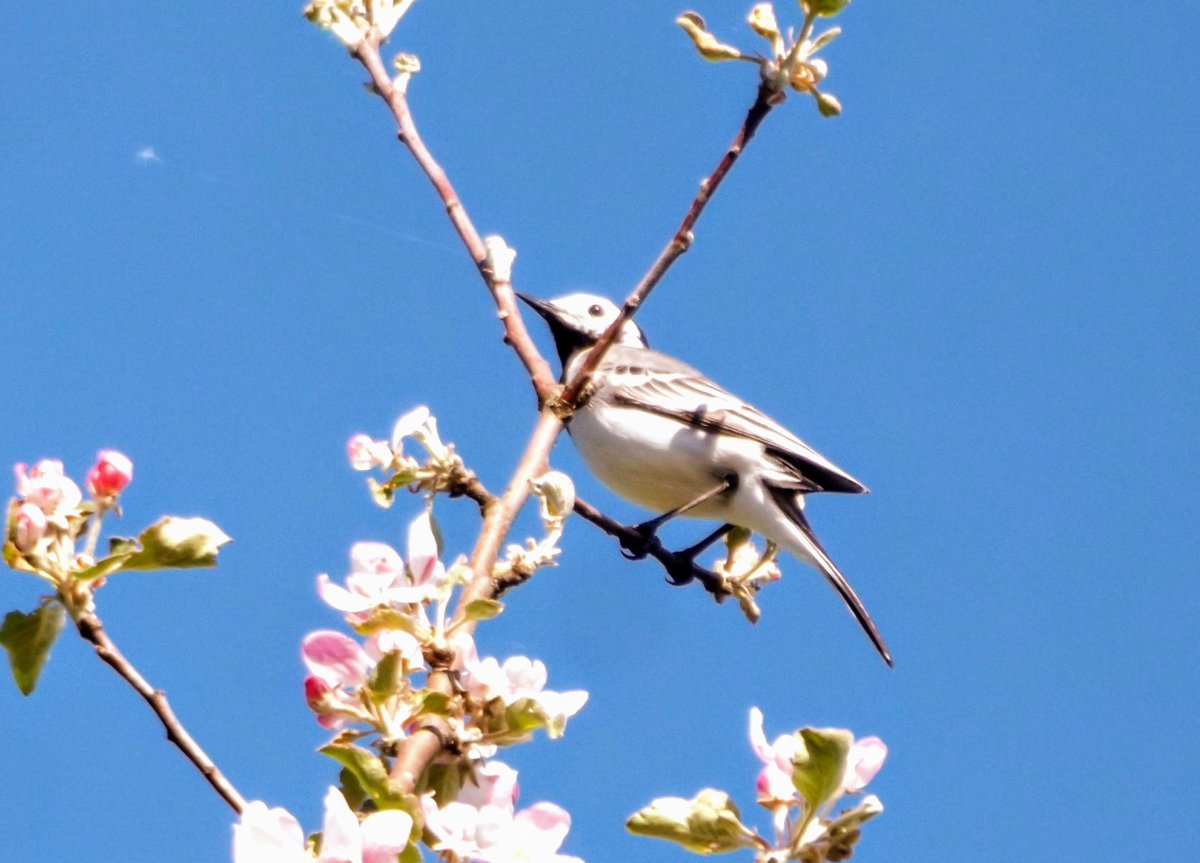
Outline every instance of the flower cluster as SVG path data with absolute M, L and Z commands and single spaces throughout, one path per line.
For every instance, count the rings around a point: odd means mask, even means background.
M 431 501 L 438 492 L 454 493 L 473 478 L 451 446 L 442 441 L 430 411 L 420 407 L 399 419 L 388 442 L 357 434 L 349 441 L 348 456 L 355 470 L 384 470 L 387 479 L 370 483 L 376 500 L 389 505 L 400 488 L 429 494 L 430 502 L 408 526 L 406 555 L 380 542 L 358 542 L 350 550 L 350 571 L 341 581 L 319 574 L 316 589 L 325 603 L 342 615 L 352 634 L 329 629 L 312 632 L 302 641 L 305 698 L 320 725 L 335 735 L 320 751 L 343 765 L 341 789 L 332 789 L 326 800 L 325 830 L 311 847 L 305 846 L 296 820 L 283 810 L 250 803 L 235 830 L 234 861 L 390 861 L 420 837 L 447 862 L 469 860 L 494 863 L 577 863 L 557 852 L 570 826 L 567 812 L 548 802 L 516 811 L 516 772 L 491 758 L 499 748 L 527 740 L 539 729 L 556 738 L 588 699 L 585 691 L 548 691 L 546 665 L 527 657 L 480 657 L 472 634 L 476 623 L 503 611 L 497 599 L 461 600 L 472 573 L 463 558 L 442 563 Z M 561 474 L 548 473 L 534 482 L 531 491 L 541 502 L 545 537 L 512 547 L 492 571 L 495 579 L 523 578 L 556 558 L 564 519 L 574 503 L 573 485 Z M 415 731 L 433 727 L 442 738 L 441 753 L 410 790 L 392 781 L 398 754 Z M 416 440 L 427 456 L 421 462 L 404 451 L 406 440 Z
M 376 811 L 360 821 L 338 789 L 330 787 L 325 797 L 323 830 L 319 849 L 315 849 L 317 863 L 394 863 L 397 857 L 409 844 L 414 822 L 411 816 L 399 810 Z M 283 808 L 269 808 L 259 800 L 248 804 L 234 828 L 233 863 L 313 863 L 314 859 L 299 822 Z
M 355 434 L 347 443 L 347 455 L 354 470 L 365 472 L 378 468 L 389 475 L 382 484 L 371 477 L 367 482 L 377 504 L 387 507 L 393 503 L 397 492 L 406 488 L 431 494 L 441 493 L 462 494 L 475 477 L 465 466 L 452 444 L 444 443 L 439 436 L 436 420 L 425 406 L 419 406 L 397 419 L 389 441 L 374 439 L 365 434 Z M 411 437 L 426 453 L 423 462 L 405 452 L 403 443 Z
M 102 450 L 86 475 L 87 500 L 60 460 L 44 459 L 31 467 L 21 462 L 14 466 L 16 496 L 8 504 L 3 550 L 4 562 L 13 569 L 31 574 L 50 585 L 54 592 L 31 613 L 9 612 L 0 628 L 0 643 L 9 651 L 10 665 L 19 688 L 26 694 L 31 693 L 67 613 L 76 621 L 93 610 L 93 594 L 108 576 L 118 571 L 213 566 L 219 549 L 230 538 L 205 519 L 164 517 L 134 539 L 110 537 L 107 555 L 96 559 L 102 521 L 109 512 L 120 515 L 119 498 L 133 478 L 133 463 L 127 456 L 114 450 Z
M 849 859 L 865 822 L 883 811 L 882 803 L 874 795 L 865 796 L 855 805 L 834 815 L 833 809 L 844 796 L 861 794 L 882 767 L 888 747 L 877 736 L 855 739 L 850 732 L 840 729 L 803 728 L 769 743 L 763 731 L 763 714 L 755 707 L 750 712 L 750 744 L 763 765 L 757 780 L 757 802 L 772 814 L 772 837 L 765 838 L 743 823 L 739 811 L 724 792 L 706 788 L 689 801 L 682 798 L 659 798 L 630 818 L 627 824 L 632 833 L 670 840 L 698 853 L 714 853 L 743 849 L 753 850 L 756 863 L 822 863 Z
M 439 559 L 432 515 L 425 510 L 408 527 L 407 560 L 385 543 L 357 542 L 350 551 L 350 572 L 340 585 L 324 574 L 317 577 L 318 593 L 329 606 L 340 612 L 362 641 L 333 630 L 314 631 L 303 641 L 302 656 L 309 672 L 304 684 L 306 699 L 323 726 L 336 731 L 350 724 L 364 725 L 379 736 L 384 749 L 434 717 L 450 720 L 462 750 L 480 755 L 526 738 L 539 727 L 556 737 L 587 699 L 583 691 L 559 693 L 545 690 L 546 670 L 542 662 L 519 656 L 500 661 L 491 657 L 480 658 L 470 631 L 475 621 L 498 614 L 502 607 L 495 601 L 477 601 L 453 616 L 449 611 L 455 588 L 465 583 L 470 571 L 461 558 L 448 567 Z M 456 705 L 434 696 L 422 686 L 433 666 L 455 674 L 463 695 Z
M 422 795 L 421 804 L 426 828 L 433 837 L 431 849 L 453 860 L 471 860 L 483 863 L 582 863 L 580 858 L 557 853 L 570 828 L 570 815 L 553 803 L 541 802 L 520 811 L 516 810 L 518 792 L 516 771 L 501 762 L 491 761 L 475 771 L 470 780 L 462 785 L 455 800 L 439 807 L 433 794 Z
M 825 116 L 834 116 L 840 113 L 841 105 L 833 95 L 821 91 L 818 86 L 828 74 L 828 65 L 816 54 L 840 34 L 840 27 L 834 27 L 814 36 L 814 25 L 818 17 L 831 17 L 842 11 L 850 0 L 798 0 L 804 18 L 798 33 L 791 28 L 781 29 L 772 2 L 756 3 L 747 18 L 750 29 L 770 43 L 770 56 L 765 56 L 756 52 L 745 52 L 719 40 L 709 31 L 703 18 L 695 12 L 684 12 L 676 22 L 688 35 L 703 58 L 710 61 L 742 60 L 758 65 L 763 77 L 781 97 L 787 89 L 813 96 L 820 113 Z
M 74 599 L 84 596 L 69 588 L 78 576 L 93 567 L 100 522 L 107 511 L 118 511 L 117 498 L 133 478 L 133 465 L 129 458 L 114 450 L 100 451 L 85 480 L 90 497 L 86 502 L 78 484 L 66 474 L 61 460 L 44 459 L 31 467 L 21 462 L 14 466 L 16 498 L 10 502 L 4 559 L 11 567 L 37 575 Z M 81 538 L 85 544 L 82 550 L 76 547 Z

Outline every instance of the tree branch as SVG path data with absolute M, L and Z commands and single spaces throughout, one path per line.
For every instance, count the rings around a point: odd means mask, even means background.
M 472 577 L 461 593 L 450 626 L 455 625 L 468 605 L 475 600 L 495 598 L 500 587 L 493 575 L 493 568 L 501 546 L 517 513 L 530 492 L 530 481 L 545 471 L 549 451 L 562 428 L 561 420 L 548 408 L 543 408 L 525 451 L 503 496 L 489 504 L 484 511 L 484 524 L 470 559 Z M 443 741 L 451 732 L 448 723 L 432 724 L 419 729 L 403 742 L 389 774 L 403 792 L 411 792 L 442 747 Z M 455 694 L 454 683 L 448 670 L 435 670 L 428 676 L 426 687 L 451 697 Z M 473 634 L 476 624 L 474 620 L 460 623 L 458 630 Z
M 433 186 L 445 206 L 449 218 L 492 296 L 505 331 L 505 341 L 512 347 L 530 375 L 532 385 L 540 398 L 549 397 L 556 385 L 556 380 L 548 363 L 541 355 L 524 325 L 511 284 L 507 279 L 498 278 L 491 268 L 487 249 L 447 175 L 425 145 L 417 129 L 404 91 L 395 86 L 385 70 L 379 49 L 381 40 L 377 32 L 373 30 L 351 50 L 351 55 L 362 64 L 370 76 L 373 89 L 389 107 L 397 125 L 397 137 L 408 149 Z
M 446 207 L 447 214 L 492 295 L 505 330 L 505 338 L 530 374 L 531 382 L 543 406 L 528 445 L 502 497 L 481 502 L 485 521 L 470 559 L 473 575 L 461 594 L 453 617 L 458 621 L 468 605 L 478 599 L 496 597 L 499 587 L 493 575 L 495 560 L 517 514 L 529 494 L 529 482 L 545 470 L 549 453 L 564 423 L 548 403 L 568 411 L 576 405 L 589 378 L 625 320 L 629 319 L 676 259 L 686 252 L 692 242 L 692 229 L 714 193 L 766 115 L 779 100 L 779 93 L 764 80 L 739 132 L 712 174 L 703 182 L 677 232 L 626 301 L 616 322 L 609 328 L 591 352 L 588 361 L 558 398 L 553 398 L 557 388 L 553 374 L 525 329 L 511 284 L 492 269 L 487 250 L 451 182 L 419 136 L 403 87 L 395 84 L 387 74 L 379 50 L 382 40 L 374 29 L 351 50 L 351 55 L 366 68 L 375 92 L 386 102 L 397 125 L 398 137 L 421 167 Z M 390 775 L 402 792 L 411 792 L 443 746 L 450 727 L 439 722 L 413 732 L 400 746 Z M 451 697 L 456 690 L 449 669 L 431 671 L 426 686 Z M 689 566 L 686 579 L 697 578 L 709 586 L 705 570 Z M 658 544 L 658 551 L 683 574 L 682 562 Z M 474 632 L 474 622 L 464 622 L 459 631 Z
M 191 736 L 175 715 L 164 692 L 154 689 L 140 673 L 123 655 L 106 633 L 100 620 L 92 612 L 82 616 L 76 623 L 80 635 L 94 646 L 97 656 L 112 668 L 147 702 L 167 732 L 167 737 L 199 771 L 214 789 L 236 813 L 241 814 L 247 804 L 244 798 Z
M 701 182 L 700 189 L 675 233 L 638 284 L 625 301 L 617 318 L 603 333 L 561 395 L 560 400 L 566 407 L 576 406 L 591 376 L 597 368 L 625 322 L 631 318 L 675 261 L 689 250 L 694 240 L 693 229 L 704 209 L 763 121 L 772 109 L 783 101 L 784 95 L 770 79 L 762 78 L 755 100 L 749 109 L 738 133 L 711 175 Z

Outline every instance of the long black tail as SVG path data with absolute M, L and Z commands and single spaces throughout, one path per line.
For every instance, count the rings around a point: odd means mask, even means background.
M 775 503 L 796 528 L 791 537 L 799 547 L 787 549 L 802 559 L 811 561 L 838 593 L 887 665 L 893 667 L 891 654 L 865 606 L 818 540 L 800 506 L 795 489 L 779 488 L 768 485 L 768 489 Z

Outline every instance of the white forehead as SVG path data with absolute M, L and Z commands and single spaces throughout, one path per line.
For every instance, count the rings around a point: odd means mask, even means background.
M 557 308 L 566 313 L 581 319 L 602 322 L 606 325 L 616 318 L 619 313 L 619 308 L 610 300 L 602 296 L 580 292 L 558 297 L 551 301 Z M 601 313 L 595 313 L 598 306 Z

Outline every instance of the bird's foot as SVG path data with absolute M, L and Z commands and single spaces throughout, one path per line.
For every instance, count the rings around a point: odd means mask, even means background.
M 649 556 L 656 545 L 661 545 L 657 538 L 657 529 L 661 523 L 657 518 L 637 525 L 627 527 L 625 534 L 620 537 L 621 553 L 626 559 L 634 561 L 642 560 Z

